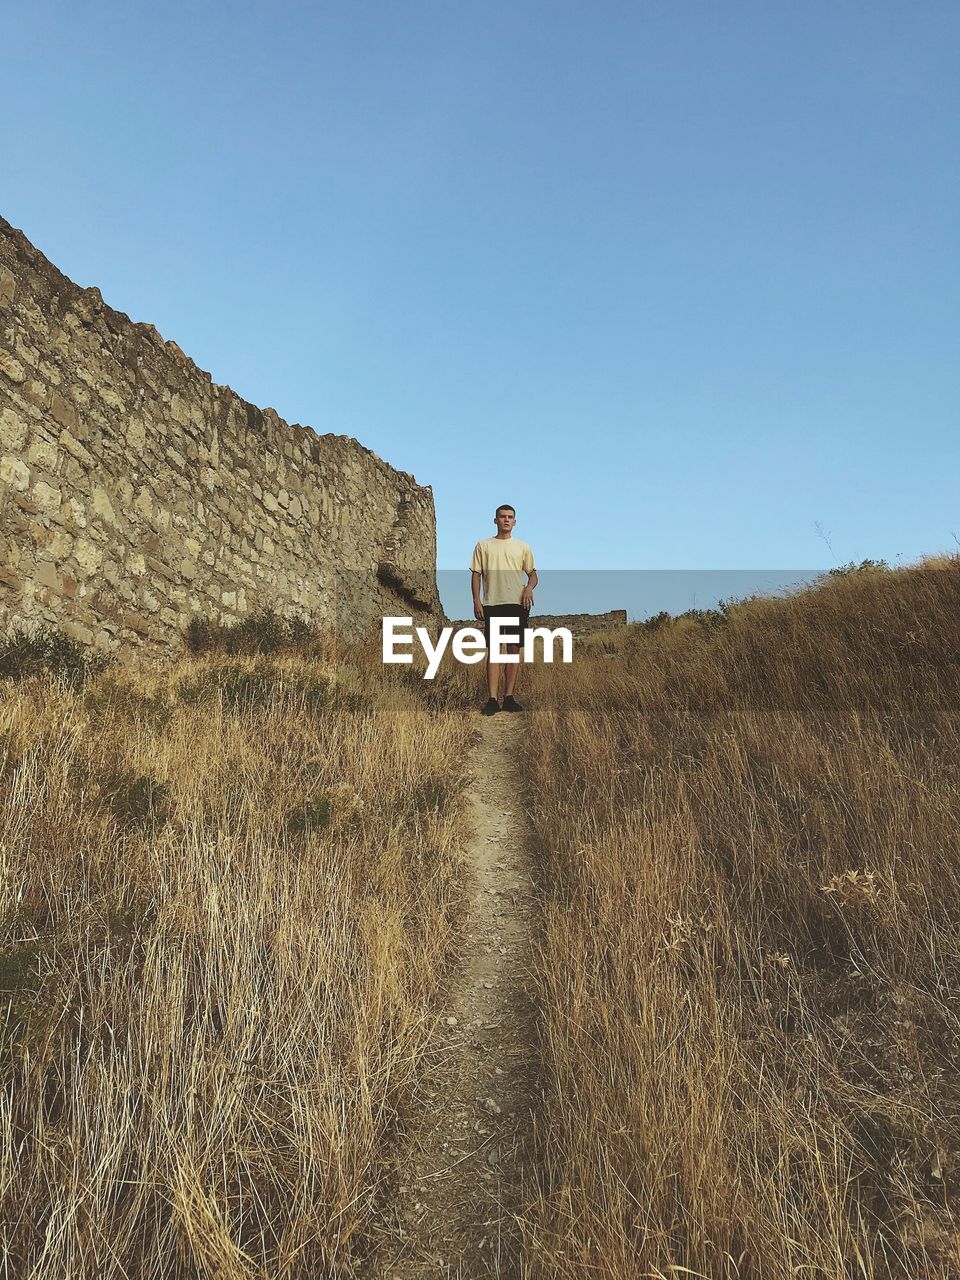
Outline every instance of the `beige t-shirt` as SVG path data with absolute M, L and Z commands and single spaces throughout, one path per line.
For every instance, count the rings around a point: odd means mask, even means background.
M 529 544 L 519 539 L 491 537 L 476 544 L 470 568 L 482 574 L 483 588 L 483 603 L 489 605 L 518 604 L 526 583 L 526 574 L 534 570 L 534 556 Z

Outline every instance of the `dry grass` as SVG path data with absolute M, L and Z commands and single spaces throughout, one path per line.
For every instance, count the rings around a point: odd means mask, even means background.
M 903 571 L 852 573 L 792 599 L 742 602 L 723 618 L 611 633 L 586 643 L 573 667 L 539 667 L 522 678 L 538 711 L 524 723 L 529 807 L 542 841 L 544 915 L 537 939 L 541 1090 L 534 1189 L 524 1215 L 529 1280 L 839 1277 L 881 1279 L 960 1276 L 956 1199 L 960 1161 L 960 559 L 946 558 Z M 76 689 L 39 676 L 5 687 L 0 706 L 0 856 L 2 891 L 0 1071 L 0 1277 L 164 1280 L 365 1276 L 372 1223 L 393 1198 L 388 1174 L 432 1035 L 434 999 L 459 940 L 464 766 L 479 673 L 447 663 L 434 683 L 405 668 L 383 669 L 376 650 L 335 655 L 321 645 L 309 656 L 204 657 L 157 675 L 106 673 Z
M 161 674 L 106 673 L 78 692 L 42 676 L 5 686 L 0 704 L 0 857 L 2 880 L 0 1095 L 0 1276 L 22 1279 L 193 1277 L 309 1277 L 362 1275 L 366 1227 L 387 1193 L 383 1172 L 432 1027 L 431 1001 L 442 978 L 462 908 L 459 855 L 464 754 L 471 730 L 455 675 L 428 690 L 408 671 L 386 673 L 371 654 L 193 659 Z
M 529 802 L 542 839 L 545 916 L 539 951 L 544 1113 L 539 1122 L 540 1187 L 527 1212 L 528 1274 L 538 1280 L 638 1277 L 945 1277 L 960 1274 L 957 1202 L 960 1148 L 960 559 L 947 557 L 903 571 L 852 573 L 790 599 L 745 601 L 715 624 L 681 623 L 651 633 L 635 626 L 592 642 L 570 668 L 541 668 L 533 676 L 543 711 L 528 726 Z

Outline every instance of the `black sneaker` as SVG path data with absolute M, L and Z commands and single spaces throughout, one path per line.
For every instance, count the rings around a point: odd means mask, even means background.
M 481 714 L 489 716 L 495 714 L 500 711 L 500 705 L 495 698 L 490 697 L 481 710 Z
M 514 699 L 512 695 L 507 695 L 504 699 L 502 706 L 502 710 L 510 712 L 520 712 L 524 710 L 523 706 Z

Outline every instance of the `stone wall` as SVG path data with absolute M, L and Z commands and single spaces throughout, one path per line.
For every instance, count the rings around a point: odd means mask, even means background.
M 575 638 L 627 625 L 627 610 L 614 610 L 600 614 L 583 613 L 566 615 L 530 615 L 530 624 L 539 627 L 545 627 L 552 630 L 561 627 L 567 628 Z
M 547 615 L 531 613 L 528 621 L 531 627 L 546 628 L 553 630 L 562 627 L 567 628 L 575 639 L 591 634 L 627 625 L 627 610 L 614 610 L 600 614 L 583 613 L 564 615 Z M 472 618 L 445 624 L 455 628 L 468 627 L 481 627 L 481 624 Z
M 433 493 L 350 438 L 285 423 L 272 408 L 261 410 L 217 383 L 149 324 L 138 324 L 104 304 L 97 288 L 81 289 L 60 273 L 22 234 L 0 218 L 0 628 L 9 633 L 16 622 L 48 624 L 87 644 L 135 656 L 165 657 L 183 648 L 183 629 L 193 615 L 230 622 L 269 604 L 287 616 L 306 611 L 349 636 L 364 632 L 385 614 L 416 615 L 420 623 L 442 618 L 435 577 L 436 538 Z

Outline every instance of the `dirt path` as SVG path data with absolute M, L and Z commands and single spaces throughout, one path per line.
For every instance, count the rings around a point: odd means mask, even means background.
M 525 1153 L 530 1142 L 535 1034 L 533 1009 L 527 993 L 531 949 L 530 924 L 535 895 L 527 846 L 528 822 L 519 805 L 515 751 L 521 739 L 523 715 L 500 714 L 480 721 L 480 737 L 471 762 L 472 779 L 467 796 L 473 836 L 466 850 L 470 910 L 460 965 L 452 976 L 437 1048 L 438 1071 L 432 1075 L 428 1095 L 417 1099 L 423 1126 L 414 1136 L 411 1163 L 400 1191 L 396 1221 L 390 1223 L 375 1275 L 386 1280 L 475 1280 L 517 1280 L 522 1275 L 515 1215 L 522 1201 Z

